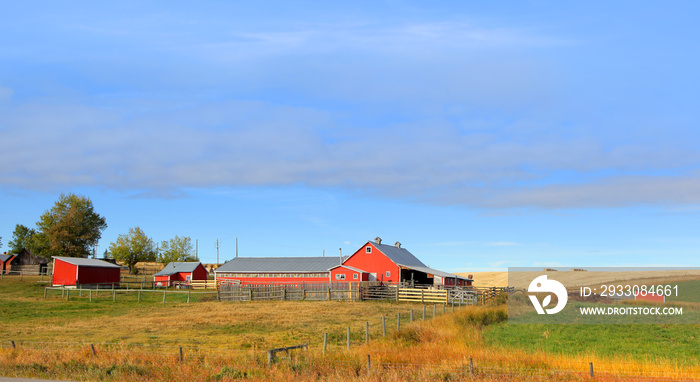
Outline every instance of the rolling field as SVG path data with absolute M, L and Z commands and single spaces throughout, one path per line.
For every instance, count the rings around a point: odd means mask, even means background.
M 517 272 L 522 279 L 528 281 L 519 283 L 527 285 L 531 280 L 540 275 L 545 274 L 569 285 L 586 285 L 611 283 L 623 281 L 639 280 L 652 283 L 658 280 L 682 280 L 688 278 L 692 278 L 697 279 L 700 275 L 700 270 L 682 270 L 680 271 L 650 271 L 628 272 L 576 272 L 572 271 L 544 272 Z M 470 272 L 457 274 L 466 277 L 470 274 L 473 275 L 474 286 L 481 287 L 490 287 L 495 286 L 500 287 L 511 286 L 515 285 L 513 280 L 509 281 L 508 272 Z
M 503 297 L 492 305 L 457 309 L 436 309 L 437 317 L 432 317 L 433 305 L 427 306 L 427 320 L 422 320 L 423 305 L 388 302 L 285 302 L 221 303 L 203 298 L 187 304 L 182 296 L 170 298 L 164 304 L 158 295 L 145 296 L 139 305 L 133 295 L 119 296 L 114 303 L 110 293 L 94 297 L 92 303 L 85 297 L 71 297 L 69 302 L 54 293 L 43 299 L 43 285 L 26 278 L 22 282 L 6 279 L 0 282 L 0 376 L 109 381 L 172 380 L 214 381 L 221 380 L 319 380 L 412 381 L 469 379 L 483 381 L 519 380 L 589 381 L 589 361 L 595 365 L 596 380 L 637 380 L 645 376 L 663 380 L 700 380 L 700 325 L 509 325 Z M 266 349 L 308 343 L 309 350 L 281 354 L 276 364 L 267 367 Z M 351 350 L 346 349 L 347 327 L 351 327 Z M 382 336 L 381 317 L 386 317 L 387 337 Z M 323 354 L 323 333 L 328 333 L 328 350 Z M 365 326 L 368 321 L 370 328 L 369 344 L 365 344 Z M 402 315 L 401 329 L 397 330 L 397 313 Z M 414 309 L 414 323 L 409 322 L 409 310 Z M 367 356 L 371 356 L 371 366 L 367 367 Z

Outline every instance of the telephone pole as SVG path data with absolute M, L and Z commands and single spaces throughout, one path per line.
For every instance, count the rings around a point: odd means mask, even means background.
M 217 258 L 217 264 L 219 264 L 219 239 L 217 239 L 216 242 Z

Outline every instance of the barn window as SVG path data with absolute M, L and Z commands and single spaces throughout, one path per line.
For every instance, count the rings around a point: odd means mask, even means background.
M 358 274 L 356 273 L 354 274 L 353 275 L 353 279 L 358 279 Z
M 390 271 L 386 271 L 386 277 L 391 277 L 391 272 Z
M 344 280 L 345 278 L 345 274 L 336 274 L 336 280 Z
M 372 248 L 371 246 L 367 246 L 366 249 L 366 253 L 372 253 Z

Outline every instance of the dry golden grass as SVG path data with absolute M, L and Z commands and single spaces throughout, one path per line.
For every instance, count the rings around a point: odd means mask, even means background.
M 464 277 L 468 277 L 468 275 L 473 275 L 473 285 L 479 287 L 504 287 L 508 286 L 508 272 L 497 272 L 478 272 L 458 273 L 456 274 Z
M 559 271 L 518 272 L 510 275 L 510 281 L 508 272 L 481 272 L 459 273 L 457 274 L 463 276 L 473 275 L 474 282 L 474 286 L 481 287 L 493 287 L 518 286 L 524 284 L 526 288 L 535 277 L 545 274 L 567 285 L 576 286 L 586 286 L 598 284 L 612 283 L 624 281 L 628 282 L 633 280 L 639 283 L 651 283 L 658 282 L 677 281 L 700 278 L 700 270 L 680 270 L 678 271 L 646 271 L 624 272 L 601 272 Z
M 399 332 L 392 331 L 387 338 L 373 338 L 369 345 L 355 343 L 350 351 L 335 346 L 324 356 L 319 345 L 311 346 L 307 352 L 292 352 L 292 359 L 281 359 L 271 368 L 267 367 L 264 351 L 236 351 L 228 349 L 210 349 L 184 348 L 184 362 L 179 362 L 177 347 L 156 347 L 152 348 L 98 345 L 96 357 L 86 345 L 58 349 L 49 346 L 25 348 L 22 343 L 18 349 L 0 348 L 0 373 L 10 376 L 63 378 L 67 379 L 136 381 L 147 380 L 183 380 L 202 381 L 246 379 L 253 381 L 412 381 L 457 380 L 469 377 L 469 359 L 473 358 L 475 369 L 474 381 L 588 381 L 588 362 L 594 362 L 597 380 L 604 381 L 644 380 L 645 376 L 663 380 L 691 380 L 700 378 L 700 366 L 680 368 L 668 362 L 637 362 L 625 359 L 598 358 L 594 355 L 576 356 L 556 355 L 510 349 L 496 349 L 486 345 L 481 337 L 482 325 L 505 317 L 505 307 L 470 307 L 429 320 L 404 325 Z M 372 368 L 369 373 L 366 364 L 367 355 L 371 356 Z M 271 304 L 261 310 L 272 309 L 276 304 Z M 289 311 L 281 311 L 279 315 L 288 315 Z
M 30 291 L 19 298 L 0 294 L 0 312 L 23 315 L 29 305 L 38 311 L 26 319 L 2 315 L 0 358 L 0 376 L 80 380 L 133 381 L 191 380 L 204 381 L 245 379 L 255 381 L 411 381 L 460 380 L 468 376 L 469 358 L 473 359 L 476 370 L 475 381 L 588 381 L 588 362 L 594 362 L 597 380 L 625 380 L 629 377 L 652 376 L 659 380 L 700 379 L 700 365 L 692 363 L 682 367 L 665 360 L 641 361 L 620 357 L 599 357 L 594 354 L 568 355 L 500 348 L 488 345 L 482 335 L 488 325 L 506 319 L 505 306 L 468 307 L 443 315 L 440 307 L 436 318 L 422 321 L 422 306 L 389 302 L 281 302 L 223 303 L 211 301 L 188 304 L 154 302 L 137 304 L 123 296 L 114 304 L 108 296 L 89 304 L 85 297 L 64 301 L 55 297 L 46 300 Z M 265 349 L 309 342 L 309 351 L 297 353 L 293 360 L 282 359 L 270 369 L 266 366 Z M 345 333 L 348 326 L 352 328 L 352 350 L 345 350 Z M 369 320 L 372 336 L 370 344 L 364 344 L 364 326 Z M 326 356 L 322 354 L 322 334 L 328 332 L 330 343 Z M 387 317 L 388 338 L 382 338 L 380 325 L 382 315 Z M 400 331 L 396 332 L 396 315 L 400 311 L 404 318 Z M 407 323 L 408 309 L 414 309 L 415 323 Z M 178 346 L 184 346 L 184 362 L 178 362 Z M 371 355 L 372 373 L 367 373 L 366 356 Z M 17 341 L 17 349 L 8 348 L 9 339 Z M 97 355 L 93 355 L 88 346 L 96 343 Z M 432 317 L 432 307 L 427 307 L 428 318 Z

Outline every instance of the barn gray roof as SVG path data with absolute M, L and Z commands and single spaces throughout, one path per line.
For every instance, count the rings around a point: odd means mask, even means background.
M 375 242 L 371 242 L 372 246 L 373 245 L 383 253 L 391 260 L 398 265 L 402 265 L 410 267 L 423 267 L 427 268 L 428 267 L 407 250 L 404 248 L 400 248 L 392 245 L 378 244 Z
M 330 268 L 340 264 L 340 257 L 236 257 L 218 268 L 214 272 L 250 272 L 273 273 L 312 272 L 327 272 Z
M 177 273 L 189 273 L 194 271 L 201 262 L 171 262 L 165 266 L 162 270 L 153 275 L 156 276 L 164 276 L 171 275 Z
M 12 255 L 0 254 L 0 261 L 4 262 L 6 261 L 14 255 Z
M 441 277 L 447 277 L 451 278 L 467 280 L 472 280 L 465 277 L 450 273 L 426 267 L 414 266 L 410 266 L 402 264 L 398 264 L 402 267 L 433 275 Z
M 122 268 L 121 266 L 107 262 L 102 260 L 72 257 L 53 256 L 54 259 L 58 259 L 70 264 L 78 266 L 91 267 L 116 268 Z

